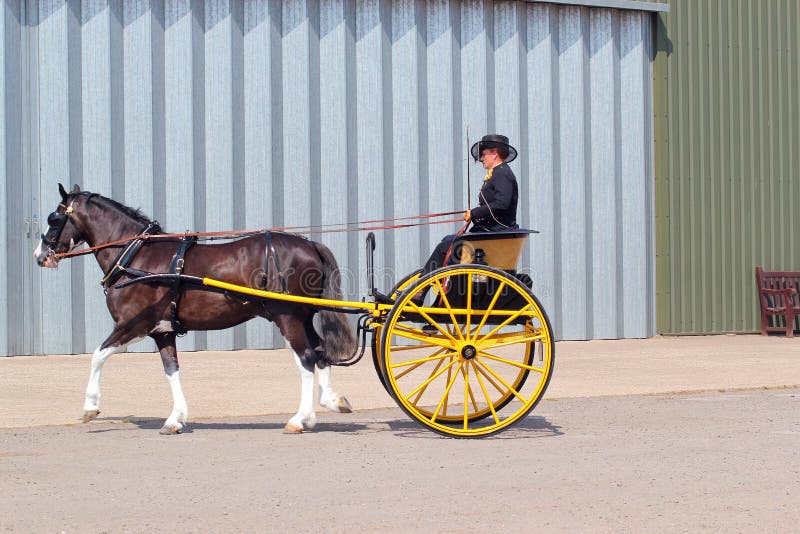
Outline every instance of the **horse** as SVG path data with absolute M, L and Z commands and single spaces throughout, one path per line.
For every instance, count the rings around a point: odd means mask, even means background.
M 173 397 L 173 408 L 159 432 L 176 435 L 186 428 L 188 408 L 180 382 L 176 336 L 187 331 L 227 329 L 256 317 L 263 317 L 275 323 L 291 348 L 301 376 L 301 399 L 298 411 L 285 425 L 286 432 L 297 433 L 313 429 L 316 424 L 314 405 L 314 385 L 315 369 L 320 373 L 316 399 L 322 407 L 338 412 L 349 414 L 352 410 L 348 400 L 334 391 L 331 385 L 331 364 L 345 360 L 355 352 L 358 339 L 344 313 L 276 300 L 245 298 L 188 284 L 156 282 L 132 283 L 148 273 L 176 273 L 191 276 L 216 278 L 234 284 L 295 295 L 333 299 L 341 299 L 340 274 L 336 260 L 327 246 L 296 235 L 277 232 L 262 232 L 215 244 L 194 244 L 190 239 L 165 235 L 159 226 L 141 212 L 99 194 L 81 190 L 76 184 L 69 193 L 59 184 L 61 201 L 48 218 L 48 227 L 33 254 L 40 267 L 56 268 L 64 253 L 77 252 L 82 244 L 88 245 L 103 272 L 107 306 L 114 322 L 112 331 L 93 353 L 83 412 L 84 423 L 100 414 L 100 385 L 103 365 L 110 356 L 147 337 L 155 341 Z M 314 325 L 315 314 L 319 314 L 319 334 Z

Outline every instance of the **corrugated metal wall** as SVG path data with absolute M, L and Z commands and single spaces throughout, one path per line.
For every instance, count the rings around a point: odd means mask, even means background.
M 671 0 L 671 11 L 658 26 L 658 57 L 656 71 L 658 222 L 658 331 L 665 333 L 748 332 L 759 330 L 760 320 L 754 273 L 755 266 L 778 270 L 800 269 L 800 212 L 800 150 L 800 108 L 797 97 L 800 87 L 800 42 L 797 25 L 800 9 L 796 1 L 721 0 L 702 2 Z
M 637 11 L 517 2 L 467 1 L 203 1 L 6 0 L 2 16 L 2 149 L 7 152 L 2 184 L 7 216 L 2 222 L 3 305 L 0 309 L 0 350 L 8 354 L 83 352 L 93 350 L 110 330 L 96 263 L 90 258 L 64 262 L 57 272 L 38 270 L 30 258 L 39 229 L 24 230 L 45 218 L 58 201 L 57 182 L 72 182 L 144 210 L 170 230 L 215 230 L 345 222 L 466 208 L 467 127 L 473 139 L 486 132 L 506 133 L 522 154 L 513 167 L 521 183 L 520 224 L 542 231 L 531 240 L 522 261 L 554 323 L 557 337 L 568 339 L 646 337 L 655 329 L 651 63 L 653 58 L 651 14 Z M 380 232 L 376 261 L 382 288 L 420 265 L 440 236 L 456 229 L 456 225 Z M 251 348 L 284 346 L 270 325 L 254 322 L 227 332 L 191 333 L 180 341 L 180 350 Z M 322 235 L 347 271 L 349 299 L 365 295 L 363 234 Z M 483 174 L 475 165 L 471 169 L 473 203 Z

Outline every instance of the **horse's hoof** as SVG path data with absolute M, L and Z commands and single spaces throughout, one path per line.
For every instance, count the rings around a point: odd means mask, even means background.
M 304 428 L 293 423 L 290 422 L 285 425 L 284 429 L 284 433 L 291 434 L 297 434 L 302 433 L 304 432 Z
M 88 411 L 85 411 L 81 420 L 85 423 L 90 421 L 97 417 L 100 413 L 100 410 L 92 410 Z
M 341 413 L 352 413 L 352 410 L 353 411 L 351 406 L 345 397 L 340 397 L 338 404 L 338 411 Z
M 182 428 L 178 426 L 169 426 L 165 425 L 160 429 L 159 433 L 163 435 L 169 435 L 180 434 L 182 430 Z
M 324 398 L 320 400 L 320 405 L 332 411 L 342 413 L 352 413 L 352 408 L 346 398 L 342 396 L 336 397 L 330 397 Z

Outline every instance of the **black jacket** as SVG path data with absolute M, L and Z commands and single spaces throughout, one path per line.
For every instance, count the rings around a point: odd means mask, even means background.
M 474 232 L 485 231 L 498 231 L 510 228 L 517 228 L 516 216 L 518 200 L 518 186 L 514 173 L 505 162 L 493 168 L 492 177 L 484 182 L 479 195 L 479 206 L 471 209 L 471 217 L 473 225 L 470 231 Z

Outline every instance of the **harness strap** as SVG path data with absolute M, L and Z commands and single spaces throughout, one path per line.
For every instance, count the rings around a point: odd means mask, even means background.
M 269 264 L 269 259 L 271 256 L 276 274 L 279 280 L 284 294 L 288 294 L 288 286 L 284 275 L 279 266 L 277 255 L 272 241 L 271 232 L 265 232 L 265 256 L 264 275 L 265 277 L 264 281 L 265 289 L 268 280 Z
M 178 304 L 181 294 L 180 288 L 181 284 L 180 276 L 176 276 L 173 284 L 170 289 L 170 295 L 171 299 L 170 306 L 170 318 L 172 330 L 179 336 L 185 335 L 187 330 L 178 318 Z M 184 236 L 180 241 L 177 249 L 170 263 L 170 274 L 174 274 L 181 275 L 184 269 L 185 262 L 184 257 L 187 250 L 197 242 L 197 236 Z
M 129 243 L 117 256 L 109 269 L 104 275 L 100 283 L 106 290 L 115 283 L 125 273 L 127 268 L 143 244 L 145 239 L 137 238 Z M 162 231 L 157 221 L 151 221 L 138 235 L 148 236 Z

